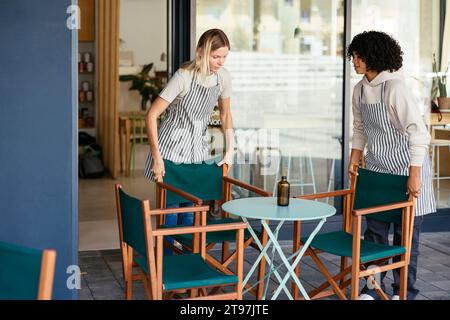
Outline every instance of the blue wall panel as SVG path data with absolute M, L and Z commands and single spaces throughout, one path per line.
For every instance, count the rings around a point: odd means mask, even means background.
M 67 28 L 66 23 L 68 16 L 66 11 L 72 0 L 0 0 L 0 37 L 2 44 L 0 48 L 0 241 L 6 241 L 37 248 L 53 248 L 57 250 L 57 266 L 55 274 L 54 299 L 69 299 L 77 297 L 75 290 L 68 290 L 66 284 L 66 268 L 70 265 L 77 264 L 77 251 L 78 243 L 77 226 L 76 125 L 76 34 Z

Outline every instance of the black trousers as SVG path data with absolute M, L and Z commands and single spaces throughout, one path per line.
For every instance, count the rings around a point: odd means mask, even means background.
M 416 216 L 414 219 L 414 224 L 411 250 L 410 263 L 408 267 L 407 286 L 407 300 L 414 300 L 420 291 L 415 286 L 417 275 L 417 264 L 419 252 L 419 242 L 421 226 L 423 221 L 423 216 Z M 364 240 L 365 240 L 380 244 L 390 244 L 388 239 L 391 223 L 376 220 L 367 218 L 367 228 L 364 234 Z M 393 270 L 394 283 L 392 285 L 394 295 L 398 295 L 400 286 L 400 269 L 398 268 Z M 393 244 L 400 246 L 401 244 L 401 237 L 402 229 L 400 224 L 394 224 L 394 235 Z M 360 293 L 365 293 L 370 295 L 376 299 L 380 298 L 379 297 L 375 290 L 365 286 Z M 386 274 L 385 272 L 381 274 L 381 288 L 385 291 L 383 280 Z M 399 261 L 400 257 L 393 258 L 393 262 Z

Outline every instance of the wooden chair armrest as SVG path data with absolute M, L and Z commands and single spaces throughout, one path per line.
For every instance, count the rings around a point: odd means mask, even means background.
M 405 202 L 400 202 L 392 204 L 387 205 L 377 206 L 366 208 L 361 209 L 353 210 L 353 216 L 362 216 L 391 210 L 405 208 L 409 206 L 413 206 L 414 201 L 403 201 Z
M 353 191 L 350 189 L 347 189 L 343 190 L 337 190 L 337 191 L 321 193 L 298 196 L 297 196 L 293 198 L 302 199 L 306 199 L 311 200 L 324 198 L 340 196 L 346 195 L 351 193 Z
M 223 180 L 227 182 L 245 189 L 249 191 L 253 192 L 257 194 L 265 197 L 269 197 L 273 194 L 262 189 L 248 184 L 236 179 L 228 177 L 224 176 L 226 177 L 223 177 Z
M 154 236 L 166 236 L 196 233 L 207 232 L 205 233 L 212 232 L 228 231 L 233 230 L 246 229 L 247 227 L 246 223 L 242 222 L 237 222 L 235 223 L 217 224 L 213 225 L 201 226 L 191 226 L 172 228 L 161 228 L 153 232 Z
M 203 204 L 203 200 L 195 196 L 175 187 L 169 184 L 167 184 L 163 182 L 156 182 L 159 187 L 163 189 L 165 189 L 176 194 L 197 205 L 201 205 Z
M 170 208 L 156 209 L 150 210 L 150 215 L 154 216 L 155 215 L 162 215 L 180 213 L 201 212 L 205 212 L 209 211 L 210 207 L 208 206 L 190 206 L 188 207 L 174 208 Z

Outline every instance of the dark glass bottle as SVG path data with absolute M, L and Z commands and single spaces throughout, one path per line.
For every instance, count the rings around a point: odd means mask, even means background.
M 287 206 L 289 205 L 290 191 L 290 185 L 288 181 L 286 176 L 282 176 L 282 180 L 278 182 L 277 195 L 277 204 L 280 206 Z

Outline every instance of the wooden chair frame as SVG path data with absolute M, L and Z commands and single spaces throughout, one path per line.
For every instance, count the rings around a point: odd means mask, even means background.
M 397 255 L 393 255 L 385 258 L 364 263 L 353 263 L 349 265 L 348 257 L 341 257 L 340 271 L 337 275 L 332 276 L 318 256 L 320 250 L 309 247 L 305 254 L 310 256 L 327 280 L 318 287 L 309 293 L 310 299 L 318 299 L 336 294 L 341 300 L 346 300 L 346 287 L 350 285 L 351 289 L 350 300 L 357 300 L 359 295 L 359 279 L 363 277 L 367 277 L 367 281 L 370 281 L 376 291 L 384 301 L 389 299 L 374 278 L 373 275 L 379 272 L 383 272 L 401 267 L 400 274 L 400 299 L 405 301 L 407 292 L 407 277 L 414 222 L 414 211 L 415 201 L 411 195 L 407 201 L 361 209 L 357 210 L 353 210 L 357 177 L 357 173 L 350 176 L 350 188 L 345 190 L 301 196 L 295 198 L 315 200 L 332 197 L 343 196 L 343 231 L 353 234 L 352 255 L 352 261 L 360 261 L 361 224 L 363 216 L 396 209 L 402 209 L 402 233 L 401 246 L 405 247 L 406 253 L 400 255 L 400 261 L 384 265 L 376 269 L 367 269 L 368 266 L 375 263 L 381 265 Z M 302 244 L 300 238 L 300 220 L 294 223 L 294 231 L 293 252 L 299 250 Z M 294 299 L 299 299 L 299 293 L 295 283 L 292 287 Z M 295 274 L 299 275 L 301 267 L 297 266 Z M 358 166 L 354 165 L 352 169 L 354 172 L 358 172 Z M 331 290 L 326 291 L 324 290 L 331 286 Z M 349 273 L 351 278 L 347 279 Z
M 231 274 L 236 274 L 238 278 L 238 284 L 226 284 L 222 286 L 236 286 L 235 292 L 219 294 L 215 294 L 214 289 L 208 294 L 206 289 L 210 287 L 185 288 L 189 291 L 189 299 L 206 300 L 215 299 L 219 300 L 242 299 L 243 258 L 244 244 L 244 231 L 247 225 L 243 222 L 206 226 L 206 216 L 209 206 L 196 205 L 192 207 L 188 207 L 167 209 L 150 209 L 150 204 L 148 200 L 141 201 L 142 212 L 144 221 L 147 259 L 148 274 L 133 261 L 133 248 L 123 240 L 123 229 L 119 193 L 121 185 L 116 183 L 116 199 L 119 227 L 119 232 L 122 255 L 123 274 L 125 282 L 125 297 L 128 301 L 132 299 L 132 285 L 134 280 L 143 281 L 145 290 L 148 298 L 155 300 L 163 300 L 163 293 L 168 293 L 170 298 L 176 295 L 180 290 L 169 291 L 163 289 L 163 240 L 165 236 L 185 234 L 194 234 L 199 241 L 194 247 L 193 253 L 200 253 L 201 257 L 206 261 L 206 233 L 213 232 L 236 230 L 236 272 Z M 168 228 L 163 228 L 157 227 L 155 230 L 152 225 L 152 217 L 163 216 L 167 214 L 181 213 L 194 212 L 195 216 L 200 218 L 200 224 L 188 227 Z M 133 267 L 136 267 L 138 273 L 133 275 Z
M 225 163 L 222 167 L 222 197 L 221 204 L 232 199 L 232 186 L 234 185 L 264 197 L 271 197 L 272 193 L 227 176 L 228 172 L 228 167 Z M 206 247 L 206 260 L 210 265 L 226 274 L 232 274 L 232 271 L 228 267 L 236 257 L 236 251 L 229 253 L 229 242 L 222 242 L 222 259 L 219 261 L 207 253 L 210 250 L 214 247 L 216 243 L 208 243 Z M 167 184 L 162 181 L 157 181 L 157 206 L 160 208 L 165 208 L 166 202 L 167 190 L 174 193 L 197 205 L 202 205 L 203 200 L 171 185 Z M 264 283 L 265 269 L 266 261 L 262 258 L 258 270 L 258 283 L 256 291 L 247 284 L 246 287 L 250 293 L 256 296 L 258 300 L 261 300 L 264 293 Z M 260 251 L 259 247 L 255 243 L 252 236 L 244 241 L 244 249 L 250 246 Z M 261 227 L 261 232 L 260 241 L 264 247 L 268 240 L 267 232 Z M 198 243 L 198 239 L 194 234 L 193 239 L 193 244 L 192 248 L 182 244 L 183 248 L 192 251 L 196 250 L 195 243 Z M 175 253 L 182 253 L 180 249 L 165 241 L 165 246 L 172 249 Z M 196 215 L 194 218 L 194 225 L 199 225 L 199 219 Z M 159 227 L 165 223 L 162 215 L 159 221 Z M 228 213 L 224 212 L 224 218 L 229 218 Z
M 52 291 L 53 287 L 55 266 L 56 258 L 56 250 L 51 250 L 45 249 L 47 250 L 43 250 L 41 265 L 40 277 L 38 295 L 37 300 L 51 300 L 52 296 Z

